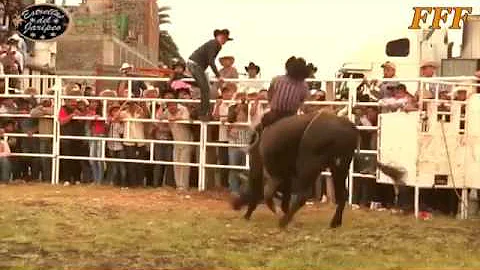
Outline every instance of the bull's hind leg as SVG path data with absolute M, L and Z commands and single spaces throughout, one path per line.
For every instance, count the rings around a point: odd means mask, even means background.
M 332 228 L 338 227 L 342 225 L 342 219 L 346 201 L 346 179 L 348 175 L 349 167 L 352 158 L 351 154 L 350 156 L 335 158 L 330 166 L 333 180 L 334 181 L 335 195 L 337 207 L 336 208 L 335 214 L 331 221 L 330 226 Z
M 325 167 L 326 161 L 326 156 L 320 156 L 306 155 L 300 156 L 299 154 L 299 158 L 297 161 L 297 172 L 298 178 L 292 179 L 291 188 L 292 193 L 290 202 L 290 206 L 287 212 L 281 219 L 279 223 L 279 227 L 286 227 L 292 219 L 296 212 L 305 204 L 308 194 L 309 188 L 313 187 L 313 182 L 316 178 L 323 167 Z
M 264 199 L 265 203 L 270 210 L 274 213 L 276 213 L 276 209 L 274 203 L 274 196 L 278 189 L 281 183 L 279 179 L 276 178 L 271 176 L 265 169 L 264 172 L 264 178 L 266 182 L 265 184 L 264 191 Z

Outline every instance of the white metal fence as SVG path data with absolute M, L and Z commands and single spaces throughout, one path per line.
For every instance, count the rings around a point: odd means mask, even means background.
M 103 101 L 103 115 L 99 117 L 77 117 L 73 119 L 90 120 L 107 120 L 107 101 L 119 101 L 123 102 L 127 100 L 147 102 L 151 109 L 151 117 L 147 119 L 126 119 L 127 124 L 133 122 L 156 123 L 169 121 L 155 119 L 155 103 L 163 102 L 199 103 L 199 100 L 184 100 L 176 99 L 172 100 L 131 97 L 132 89 L 132 78 L 126 77 L 65 76 L 39 75 L 4 75 L 7 90 L 10 81 L 14 79 L 20 79 L 23 85 L 41 86 L 38 90 L 42 90 L 42 94 L 34 96 L 34 98 L 48 98 L 53 100 L 54 112 L 53 116 L 44 116 L 53 120 L 54 134 L 33 134 L 33 138 L 50 138 L 52 142 L 52 148 L 50 153 L 12 153 L 12 156 L 39 157 L 45 157 L 52 158 L 52 184 L 59 184 L 60 159 L 79 160 L 95 160 L 107 162 L 125 162 L 194 166 L 198 167 L 199 190 L 205 190 L 206 186 L 205 172 L 206 168 L 222 168 L 248 170 L 248 154 L 246 166 L 230 166 L 215 164 L 207 164 L 206 159 L 207 147 L 246 147 L 246 145 L 234 145 L 207 141 L 207 130 L 210 125 L 250 125 L 250 114 L 248 123 L 227 124 L 217 121 L 208 122 L 194 121 L 179 121 L 179 123 L 200 125 L 200 140 L 195 142 L 189 141 L 175 141 L 148 139 L 137 140 L 124 138 L 118 139 L 103 137 L 71 136 L 60 135 L 60 127 L 58 116 L 63 101 L 67 99 L 76 99 L 99 100 Z M 94 81 L 98 80 L 115 81 L 128 81 L 128 98 L 118 97 L 101 97 L 67 96 L 62 91 L 65 80 L 72 81 Z M 155 144 L 191 145 L 199 148 L 199 155 L 198 162 L 192 163 L 171 162 L 154 159 L 153 150 Z M 107 141 L 135 142 L 148 144 L 150 151 L 149 158 L 145 160 L 108 158 L 105 154 L 105 145 Z M 77 140 L 102 141 L 101 157 L 77 156 L 65 156 L 60 154 L 60 141 L 67 140 Z M 443 77 L 439 78 L 409 78 L 385 79 L 381 81 L 396 81 L 421 86 L 428 83 L 440 83 L 445 85 L 466 87 L 471 91 L 480 85 L 474 83 L 476 77 Z M 321 101 L 309 102 L 305 104 L 320 105 L 346 106 L 347 116 L 353 122 L 355 118 L 354 108 L 361 106 L 378 106 L 378 102 L 358 102 L 357 97 L 357 90 L 349 88 L 348 100 L 340 101 Z M 345 79 L 315 79 L 330 87 L 327 91 L 335 91 L 334 87 L 339 87 L 342 83 L 359 84 L 363 79 Z M 353 171 L 353 161 L 350 167 L 348 180 L 349 194 L 349 203 L 352 203 L 353 185 L 354 177 L 378 178 L 376 175 L 361 174 Z M 29 95 L 11 94 L 6 90 L 0 97 L 7 98 L 29 98 Z M 0 114 L 0 119 L 5 117 L 18 118 L 31 118 L 30 114 Z M 151 78 L 133 78 L 145 82 L 166 81 L 168 79 Z M 368 155 L 377 155 L 377 150 L 361 149 L 360 153 Z M 19 133 L 5 133 L 6 137 L 27 137 L 27 134 Z M 375 131 L 379 128 L 372 126 L 357 126 L 361 130 Z M 49 86 L 55 89 L 55 95 L 49 96 L 44 94 Z M 244 79 L 232 79 L 227 81 L 239 83 L 252 80 Z M 434 100 L 434 102 L 439 102 L 438 90 Z M 424 98 L 420 96 L 421 104 Z M 322 174 L 329 175 L 328 171 Z M 211 103 L 216 102 L 212 99 Z

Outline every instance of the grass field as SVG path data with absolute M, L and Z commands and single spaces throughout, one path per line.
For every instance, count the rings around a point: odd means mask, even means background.
M 286 231 L 277 229 L 278 218 L 262 206 L 248 223 L 241 218 L 242 213 L 232 211 L 228 204 L 228 198 L 225 194 L 192 192 L 180 194 L 168 189 L 137 189 L 121 190 L 112 188 L 87 186 L 55 187 L 44 185 L 11 185 L 0 187 L 0 269 L 7 269 L 460 269 L 480 269 L 480 221 L 461 221 L 435 215 L 431 221 L 416 221 L 412 216 L 398 216 L 385 212 L 354 211 L 348 210 L 344 217 L 344 227 L 335 230 L 327 229 L 328 222 L 333 213 L 333 207 L 316 205 L 304 207 Z

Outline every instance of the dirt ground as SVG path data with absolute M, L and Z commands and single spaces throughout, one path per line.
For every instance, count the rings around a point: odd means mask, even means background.
M 221 192 L 210 192 L 200 193 L 195 191 L 179 193 L 171 189 L 126 189 L 92 186 L 55 186 L 35 184 L 31 185 L 0 185 L 0 269 L 292 269 L 480 269 L 480 220 L 462 221 L 435 215 L 431 221 L 419 221 L 410 216 L 394 215 L 388 212 L 371 212 L 367 210 L 347 210 L 344 216 L 344 227 L 334 230 L 328 228 L 328 223 L 333 213 L 333 206 L 315 204 L 303 208 L 286 231 L 277 228 L 278 217 L 261 206 L 250 221 L 242 220 L 242 212 L 231 211 L 228 194 Z

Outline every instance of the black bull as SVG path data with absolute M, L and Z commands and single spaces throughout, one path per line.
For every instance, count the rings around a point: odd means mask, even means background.
M 322 171 L 329 167 L 333 179 L 337 208 L 329 226 L 333 228 L 341 226 L 344 207 L 347 195 L 346 184 L 350 163 L 359 144 L 359 131 L 348 119 L 325 113 L 317 113 L 304 115 L 296 115 L 284 118 L 264 129 L 263 134 L 254 141 L 249 150 L 251 156 L 248 189 L 233 200 L 232 204 L 235 211 L 240 209 L 245 205 L 249 206 L 244 218 L 249 219 L 252 213 L 263 198 L 271 210 L 275 212 L 273 201 L 274 194 L 278 191 L 282 192 L 282 209 L 285 214 L 281 219 L 279 225 L 284 228 L 291 220 L 293 216 L 306 201 L 307 195 L 315 180 Z M 395 168 L 376 162 L 379 169 L 392 178 L 396 184 L 403 184 L 402 179 L 405 173 L 400 169 Z

